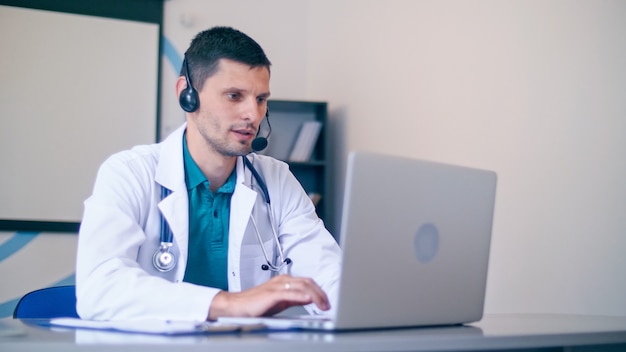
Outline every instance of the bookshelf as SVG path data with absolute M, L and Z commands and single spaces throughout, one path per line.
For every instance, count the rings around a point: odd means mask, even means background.
M 326 131 L 327 113 L 327 102 L 276 100 L 269 100 L 268 105 L 270 113 L 270 121 L 272 128 L 268 146 L 262 153 L 271 156 L 288 163 L 291 171 L 300 182 L 307 193 L 314 193 L 319 196 L 319 200 L 315 206 L 319 217 L 328 223 L 331 203 L 327 193 L 330 173 L 327 161 L 327 135 Z M 290 161 L 290 157 L 304 123 L 314 121 L 321 123 L 321 128 L 313 146 L 310 158 L 305 161 Z

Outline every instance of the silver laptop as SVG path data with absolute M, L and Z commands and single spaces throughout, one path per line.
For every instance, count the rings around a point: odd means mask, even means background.
M 496 187 L 496 174 L 490 171 L 366 152 L 354 152 L 349 155 L 346 180 L 340 238 L 340 245 L 343 250 L 343 262 L 337 309 L 334 319 L 319 319 L 313 315 L 296 319 L 280 317 L 258 319 L 269 327 L 332 330 L 341 330 L 462 324 L 481 320 L 483 313 Z

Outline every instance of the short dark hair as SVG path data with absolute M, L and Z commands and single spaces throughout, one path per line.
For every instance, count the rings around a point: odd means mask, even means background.
M 250 37 L 242 32 L 230 27 L 214 27 L 196 34 L 185 54 L 185 59 L 194 88 L 201 91 L 205 81 L 216 72 L 220 59 L 227 59 L 248 65 L 252 68 L 262 67 L 266 67 L 269 71 L 271 64 L 260 45 Z M 182 77 L 185 73 L 185 65 L 183 64 L 180 71 Z

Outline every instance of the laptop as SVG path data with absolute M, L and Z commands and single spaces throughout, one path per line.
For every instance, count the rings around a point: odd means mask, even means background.
M 256 318 L 255 322 L 261 322 L 271 328 L 293 328 L 317 330 L 347 330 L 404 327 L 457 325 L 481 320 L 483 313 L 496 189 L 496 174 L 492 171 L 367 152 L 351 152 L 348 159 L 340 237 L 343 259 L 338 301 L 334 317 L 321 319 L 317 316 Z

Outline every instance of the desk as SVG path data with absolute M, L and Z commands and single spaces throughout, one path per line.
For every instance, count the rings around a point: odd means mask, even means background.
M 236 334 L 183 336 L 171 337 L 120 333 L 99 331 L 47 328 L 25 324 L 21 320 L 0 320 L 0 351 L 108 351 L 120 348 L 125 351 L 169 352 L 188 351 L 239 351 L 243 352 L 270 351 L 295 351 L 299 352 L 318 351 L 328 352 L 341 351 L 508 351 L 626 351 L 626 317 L 565 316 L 561 315 L 487 315 L 482 321 L 465 326 L 441 327 L 330 333 L 304 332 L 263 332 Z

